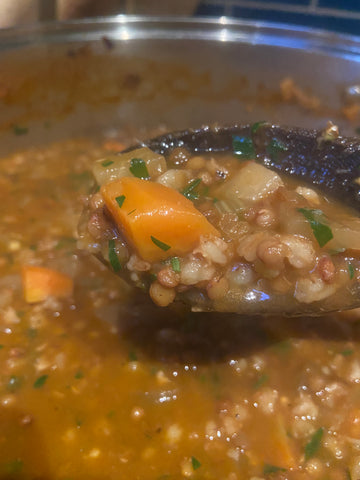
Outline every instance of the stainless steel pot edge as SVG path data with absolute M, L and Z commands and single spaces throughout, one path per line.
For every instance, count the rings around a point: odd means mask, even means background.
M 256 45 L 267 45 L 306 50 L 349 59 L 360 62 L 360 37 L 338 34 L 322 30 L 317 30 L 284 24 L 239 20 L 223 17 L 217 19 L 178 17 L 152 17 L 119 15 L 117 16 L 61 22 L 49 22 L 7 29 L 0 31 L 0 51 L 38 44 L 53 44 L 67 42 L 96 41 L 105 36 L 111 39 L 125 41 L 137 39 L 165 39 L 170 40 L 189 39 L 201 41 L 232 42 Z

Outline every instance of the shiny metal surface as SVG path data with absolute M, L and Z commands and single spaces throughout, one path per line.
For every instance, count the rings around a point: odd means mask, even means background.
M 11 103 L 4 97 L 0 98 L 0 128 L 1 150 L 15 148 L 44 140 L 43 123 L 50 120 L 54 127 L 46 132 L 46 142 L 67 135 L 85 134 L 127 126 L 151 128 L 163 123 L 170 129 L 180 129 L 214 123 L 252 122 L 258 120 L 314 128 L 323 128 L 327 120 L 331 119 L 339 124 L 344 134 L 353 135 L 354 129 L 340 112 L 350 87 L 358 83 L 360 76 L 360 38 L 302 28 L 226 19 L 147 18 L 120 15 L 115 17 L 69 22 L 49 23 L 0 31 L 0 64 L 5 70 L 4 61 L 12 57 L 21 72 L 22 82 L 11 95 Z M 88 46 L 94 55 L 108 57 L 108 67 L 99 68 L 93 62 L 81 69 L 66 76 L 69 65 L 63 58 Z M 313 109 L 294 100 L 282 101 L 280 83 L 289 76 L 306 95 L 319 100 L 320 107 Z M 119 65 L 128 65 L 128 75 L 134 72 L 142 79 L 137 93 L 115 95 L 110 102 L 103 91 L 119 90 Z M 30 124 L 29 135 L 14 139 L 12 135 L 8 135 L 11 124 Z M 97 77 L 92 99 L 82 97 L 79 84 L 89 82 L 96 73 Z M 53 109 L 54 97 L 69 100 L 70 96 L 74 108 L 68 108 L 66 115 Z M 57 67 L 63 76 L 61 86 L 50 79 Z M 39 62 L 49 66 L 48 70 L 38 67 Z M 80 91 L 80 97 L 74 98 L 73 91 Z M 104 88 L 100 85 L 104 76 Z

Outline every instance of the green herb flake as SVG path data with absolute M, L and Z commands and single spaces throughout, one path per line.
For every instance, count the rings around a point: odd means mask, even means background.
M 6 467 L 6 472 L 11 475 L 18 474 L 22 471 L 24 464 L 24 462 L 20 459 L 17 458 L 17 459 L 7 463 L 5 469 Z
M 115 241 L 116 240 L 112 239 L 108 241 L 108 255 L 110 264 L 114 272 L 117 272 L 121 270 L 121 264 L 118 258 L 115 248 Z
M 55 249 L 59 250 L 60 249 L 70 249 L 75 247 L 77 240 L 76 238 L 72 237 L 61 237 L 55 247 Z
M 353 277 L 354 279 L 355 271 L 353 266 L 350 262 L 348 265 L 348 269 L 349 277 L 352 281 Z
M 333 234 L 331 229 L 325 222 L 325 216 L 321 210 L 315 209 L 299 208 L 298 210 L 308 221 L 310 225 L 314 235 L 320 247 L 324 246 L 333 238 Z
M 263 469 L 263 473 L 264 475 L 268 475 L 279 472 L 285 472 L 286 470 L 286 469 L 281 467 L 265 463 Z
M 157 274 L 155 273 L 151 273 L 149 274 L 150 282 L 152 283 L 157 280 Z
M 291 342 L 289 340 L 285 339 L 276 343 L 272 346 L 272 348 L 274 352 L 284 354 L 289 352 L 292 348 Z
M 152 236 L 150 236 L 151 239 L 154 244 L 158 247 L 164 251 L 168 251 L 171 247 L 172 246 L 168 245 L 165 243 Z
M 77 379 L 82 379 L 84 377 L 84 373 L 80 370 L 79 370 L 75 373 L 74 378 Z
M 267 122 L 265 121 L 257 121 L 259 122 L 255 122 L 251 127 L 251 133 L 254 134 L 263 126 L 267 124 Z
M 0 349 L 3 349 L 4 347 L 4 345 L 2 344 L 0 344 Z
M 218 198 L 214 197 L 213 200 L 213 202 L 214 204 L 218 202 L 219 201 Z
M 136 177 L 142 179 L 149 179 L 150 177 L 146 164 L 144 160 L 139 158 L 133 158 L 130 162 L 130 167 L 129 169 L 132 174 Z
M 29 129 L 27 127 L 18 125 L 14 125 L 13 128 L 13 133 L 18 136 L 24 135 L 28 133 Z
M 104 167 L 107 167 L 113 164 L 115 162 L 109 159 L 107 159 L 105 160 L 100 164 Z
M 233 155 L 240 159 L 254 159 L 256 155 L 255 150 L 252 139 L 248 137 L 233 136 Z
M 115 417 L 116 413 L 116 411 L 114 410 L 110 410 L 106 415 L 107 418 L 111 419 Z
M 84 190 L 88 191 L 94 183 L 94 178 L 91 172 L 87 170 L 84 171 L 79 173 L 75 173 L 73 172 L 68 175 L 68 177 L 71 183 L 74 190 Z
M 126 197 L 124 196 L 126 195 L 122 195 L 115 198 L 115 199 L 119 207 L 120 208 L 121 208 L 123 204 Z
M 200 461 L 193 456 L 191 458 L 192 467 L 194 471 L 200 468 L 201 466 L 201 465 Z
M 17 376 L 13 375 L 14 376 L 11 376 L 7 384 L 7 390 L 11 392 L 14 392 L 19 389 L 22 383 L 21 379 Z
M 195 179 L 190 182 L 190 183 L 181 193 L 187 198 L 191 200 L 195 200 L 199 198 L 199 193 L 195 191 L 198 186 L 200 185 L 201 181 L 201 179 Z
M 258 389 L 264 385 L 269 379 L 269 376 L 266 374 L 262 374 L 257 380 L 254 385 L 254 389 Z
M 136 362 L 138 359 L 137 355 L 135 351 L 131 350 L 128 355 L 128 358 L 130 362 Z
M 309 442 L 306 444 L 305 449 L 305 461 L 307 461 L 313 457 L 315 456 L 321 445 L 322 437 L 323 437 L 324 429 L 321 427 L 313 434 Z
M 352 349 L 346 349 L 342 351 L 339 353 L 345 357 L 350 356 L 354 354 L 354 350 Z
M 75 419 L 77 420 L 75 422 L 77 427 L 80 428 L 83 424 L 83 420 L 79 419 Z
M 136 209 L 131 210 L 130 213 L 129 211 L 127 215 L 129 216 L 130 215 L 136 211 Z
M 175 273 L 179 273 L 181 272 L 181 268 L 180 261 L 178 257 L 172 257 L 171 260 L 171 264 L 172 268 Z
M 35 381 L 33 385 L 34 388 L 37 389 L 42 388 L 45 384 L 48 378 L 48 375 L 43 375 L 39 377 L 35 380 Z
M 31 339 L 32 339 L 36 338 L 38 334 L 38 330 L 34 328 L 30 327 L 32 328 L 27 329 L 26 334 L 27 332 L 27 337 Z
M 287 151 L 288 149 L 287 145 L 284 144 L 284 143 L 277 139 L 273 138 L 268 145 L 266 149 L 267 153 L 269 154 L 271 159 L 276 160 L 278 159 L 279 154 Z

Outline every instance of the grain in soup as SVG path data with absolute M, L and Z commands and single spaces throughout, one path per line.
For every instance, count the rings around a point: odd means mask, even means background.
M 308 185 L 281 175 L 255 161 L 255 153 L 251 140 L 245 137 L 234 137 L 234 153 L 193 155 L 183 148 L 177 148 L 164 157 L 145 147 L 96 161 L 93 170 L 99 189 L 90 199 L 88 211 L 82 225 L 82 246 L 105 259 L 114 271 L 123 275 L 133 284 L 147 291 L 157 305 L 166 306 L 178 299 L 188 301 L 196 311 L 207 310 L 241 312 L 246 304 L 270 303 L 280 311 L 286 311 L 286 304 L 305 305 L 317 304 L 329 310 L 352 300 L 352 286 L 357 284 L 359 275 L 360 221 L 358 215 Z
M 0 160 L 0 363 L 0 477 L 12 479 L 145 479 L 153 480 L 197 478 L 233 480 L 248 479 L 356 479 L 359 475 L 360 322 L 358 312 L 352 312 L 346 321 L 339 314 L 320 319 L 240 318 L 231 314 L 191 313 L 179 303 L 174 302 L 162 309 L 135 292 L 92 256 L 77 248 L 77 223 L 93 181 L 90 171 L 94 160 L 107 155 L 103 143 L 78 140 L 30 149 Z M 204 186 L 202 182 L 192 193 L 200 193 Z

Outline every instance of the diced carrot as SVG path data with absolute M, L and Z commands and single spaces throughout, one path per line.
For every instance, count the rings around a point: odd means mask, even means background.
M 113 139 L 109 139 L 105 141 L 103 145 L 105 149 L 106 150 L 112 152 L 120 152 L 125 149 L 125 144 Z
M 267 463 L 288 469 L 296 466 L 294 446 L 292 439 L 287 435 L 283 419 L 281 415 L 271 415 L 258 412 L 255 421 L 252 425 L 251 430 L 248 426 L 249 435 L 253 443 L 253 452 L 255 463 Z M 260 426 L 263 432 L 261 438 L 253 432 L 257 432 Z
M 50 296 L 61 298 L 69 297 L 73 291 L 73 281 L 69 276 L 54 270 L 42 267 L 27 265 L 22 267 L 22 280 L 25 300 L 29 303 L 35 303 L 43 301 Z
M 177 191 L 158 183 L 133 177 L 123 177 L 115 181 L 102 186 L 101 191 L 106 205 L 118 227 L 143 259 L 150 262 L 159 261 L 174 255 L 183 255 L 191 251 L 198 243 L 201 236 L 219 236 L 219 233 L 198 210 L 194 207 L 193 203 Z

